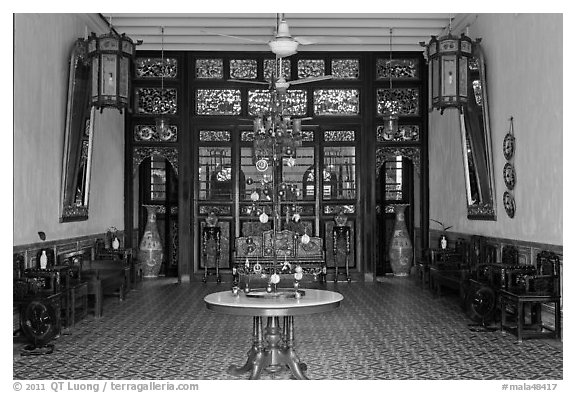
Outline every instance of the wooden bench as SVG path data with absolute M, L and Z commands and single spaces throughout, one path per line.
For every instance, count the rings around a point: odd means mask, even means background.
M 260 234 L 235 238 L 233 277 L 235 284 L 239 282 L 240 276 L 251 275 L 269 275 L 275 272 L 286 276 L 294 273 L 298 265 L 304 274 L 312 275 L 314 279 L 322 282 L 326 282 L 326 264 L 323 238 L 313 236 L 309 236 L 309 242 L 303 242 L 302 237 L 296 232 L 289 230 L 278 231 L 274 234 L 273 230 L 267 230 Z

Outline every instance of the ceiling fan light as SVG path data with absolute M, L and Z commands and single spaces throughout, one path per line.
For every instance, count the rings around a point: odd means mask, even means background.
M 279 38 L 281 39 L 276 39 L 269 42 L 268 44 L 270 48 L 273 53 L 280 57 L 286 57 L 297 53 L 298 42 L 290 38 Z
M 278 92 L 282 94 L 286 93 L 287 90 L 290 85 L 290 83 L 286 82 L 285 79 L 281 78 L 275 82 L 275 87 Z

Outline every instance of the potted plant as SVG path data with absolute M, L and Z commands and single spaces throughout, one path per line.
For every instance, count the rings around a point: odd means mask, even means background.
M 446 226 L 440 221 L 434 219 L 430 219 L 430 220 L 439 224 L 442 228 L 442 232 L 439 237 L 439 245 L 440 249 L 445 250 L 448 246 L 448 240 L 447 235 L 446 233 L 448 229 L 452 228 L 452 226 Z

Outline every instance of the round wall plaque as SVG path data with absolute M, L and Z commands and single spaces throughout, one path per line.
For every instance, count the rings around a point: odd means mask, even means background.
M 515 201 L 513 195 L 507 191 L 505 191 L 503 195 L 503 204 L 506 212 L 510 218 L 513 218 L 515 214 L 516 207 L 515 205 Z
M 503 169 L 503 176 L 506 187 L 510 190 L 511 190 L 515 187 L 516 181 L 516 177 L 515 170 L 513 165 L 509 163 L 506 163 Z
M 515 151 L 515 137 L 510 133 L 509 133 L 504 137 L 503 146 L 503 150 L 504 156 L 506 160 L 510 160 L 513 156 Z

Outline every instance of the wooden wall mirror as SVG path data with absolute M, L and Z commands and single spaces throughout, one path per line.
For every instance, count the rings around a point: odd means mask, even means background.
M 90 110 L 89 100 L 90 88 L 90 68 L 86 54 L 85 40 L 79 38 L 75 44 L 70 57 L 70 68 L 64 138 L 64 147 L 61 189 L 61 204 L 60 221 L 64 222 L 84 220 L 88 220 L 88 204 L 94 121 L 94 109 Z
M 494 179 L 491 146 L 491 132 L 490 127 L 488 98 L 486 86 L 486 76 L 485 61 L 481 47 L 478 42 L 474 44 L 473 55 L 469 63 L 468 102 L 460 115 L 460 125 L 462 142 L 468 213 L 468 219 L 483 220 L 496 220 L 494 197 Z

